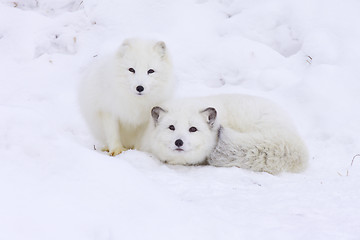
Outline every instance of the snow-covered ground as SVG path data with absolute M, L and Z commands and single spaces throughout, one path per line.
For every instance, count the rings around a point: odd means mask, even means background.
M 151 1 L 139 0 L 128 1 L 108 0 L 0 0 L 0 240 L 36 240 L 182 239 L 360 239 L 360 156 L 354 158 L 360 151 L 360 2 L 356 0 L 305 1 L 271 0 L 181 0 L 175 1 L 155 0 Z M 79 113 L 76 94 L 80 77 L 87 65 L 97 56 L 116 48 L 124 38 L 133 36 L 152 37 L 166 41 L 172 54 L 178 83 L 177 96 L 191 96 L 233 92 L 254 94 L 272 99 L 289 112 L 308 146 L 311 154 L 310 166 L 304 173 L 273 176 L 266 173 L 256 173 L 236 168 L 217 168 L 209 166 L 190 167 L 165 165 L 145 153 L 133 150 L 112 158 L 93 147 L 95 143 Z

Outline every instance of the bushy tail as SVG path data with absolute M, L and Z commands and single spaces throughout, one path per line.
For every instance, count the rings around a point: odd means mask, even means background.
M 229 167 L 234 166 L 255 171 L 267 172 L 273 174 L 277 174 L 284 171 L 291 172 L 301 172 L 306 168 L 308 160 L 308 152 L 306 146 L 296 132 L 286 129 L 269 130 L 264 133 L 260 132 L 255 132 L 243 133 L 227 128 L 220 129 L 218 145 L 210 155 L 208 159 L 209 164 L 216 166 Z

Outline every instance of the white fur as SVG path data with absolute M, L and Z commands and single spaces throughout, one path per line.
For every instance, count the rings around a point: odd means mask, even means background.
M 172 66 L 165 43 L 158 41 L 135 39 L 129 39 L 124 41 L 118 50 L 112 55 L 104 57 L 92 65 L 90 70 L 81 83 L 79 91 L 79 99 L 80 105 L 83 115 L 95 137 L 104 145 L 104 149 L 109 151 L 109 155 L 116 155 L 129 148 L 133 148 L 140 134 L 146 125 L 149 119 L 149 113 L 152 107 L 171 97 L 173 90 L 173 85 Z M 137 89 L 138 86 L 142 86 L 144 90 L 140 93 Z M 148 73 L 149 69 L 153 69 L 154 73 Z M 136 73 L 130 72 L 130 68 L 134 69 Z
M 169 102 L 160 106 L 166 111 L 160 113 L 158 121 L 150 122 L 139 148 L 155 155 L 161 160 L 173 164 L 198 164 L 207 160 L 210 165 L 228 167 L 233 166 L 277 174 L 283 171 L 296 172 L 302 171 L 307 166 L 308 156 L 306 147 L 288 118 L 277 106 L 267 100 L 257 97 L 242 95 L 219 95 L 200 98 L 186 99 Z M 217 114 L 215 122 L 211 125 L 207 122 L 208 120 L 201 111 L 209 107 L 215 107 Z M 184 151 L 177 151 L 174 144 L 177 139 L 182 139 L 184 143 Z M 192 126 L 197 127 L 199 131 L 191 133 L 187 130 Z M 175 125 L 175 131 L 168 130 L 169 125 Z

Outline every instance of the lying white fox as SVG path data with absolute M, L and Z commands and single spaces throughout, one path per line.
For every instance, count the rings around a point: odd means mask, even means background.
M 183 99 L 169 102 L 153 108 L 151 112 L 153 121 L 149 123 L 138 149 L 150 152 L 165 163 L 189 165 L 208 163 L 215 166 L 228 167 L 233 166 L 276 174 L 283 171 L 294 172 L 300 172 L 306 168 L 308 160 L 307 148 L 288 118 L 278 107 L 266 99 L 245 95 L 220 95 L 200 98 Z

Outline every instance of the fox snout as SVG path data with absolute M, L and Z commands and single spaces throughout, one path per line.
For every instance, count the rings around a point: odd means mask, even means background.
M 140 94 L 146 89 L 141 85 L 138 85 L 136 88 L 137 93 Z
M 181 139 L 177 139 L 175 142 L 175 145 L 178 147 L 182 147 L 183 145 L 183 141 Z

